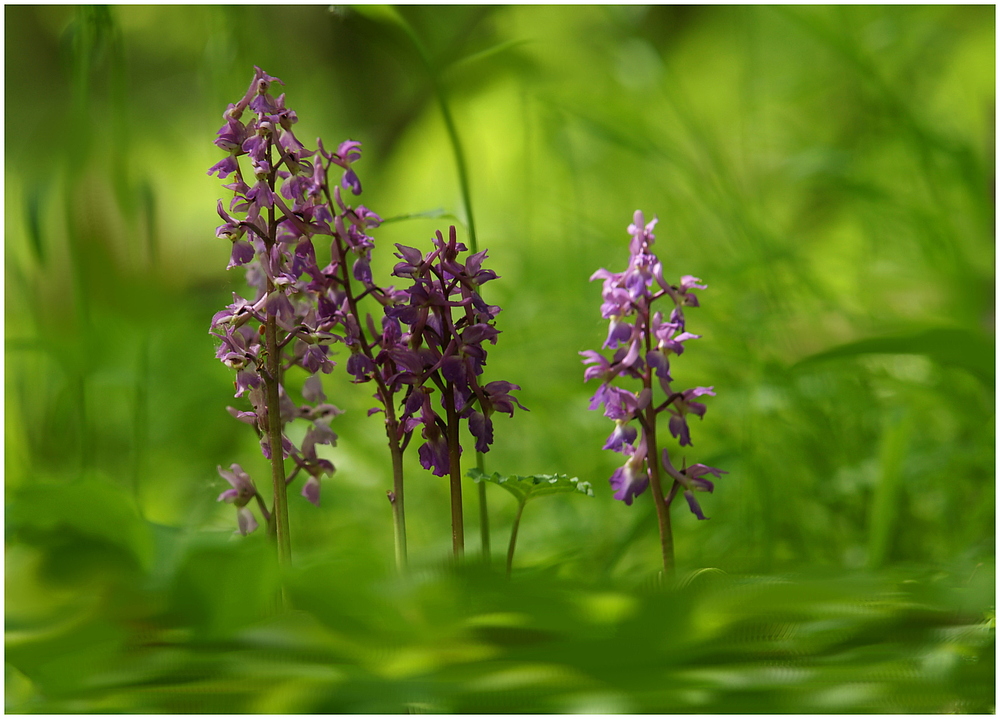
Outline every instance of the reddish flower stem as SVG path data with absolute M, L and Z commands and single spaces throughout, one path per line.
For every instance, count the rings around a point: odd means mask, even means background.
M 398 419 L 395 414 L 395 402 L 394 395 L 377 370 L 373 374 L 379 397 L 385 410 L 385 429 L 391 455 L 393 471 L 393 493 L 390 501 L 393 516 L 394 542 L 397 569 L 401 570 L 407 565 L 407 545 L 406 534 L 402 450 Z M 362 351 L 372 362 L 372 366 L 377 367 L 372 349 L 375 338 L 370 343 L 365 336 L 365 328 L 358 305 L 360 297 L 355 295 L 350 273 L 347 263 L 347 250 L 345 240 L 336 232 L 334 236 L 340 263 L 341 283 L 344 289 L 350 309 L 357 323 L 361 340 L 360 344 Z M 337 206 L 330 195 L 328 177 L 329 163 L 324 174 L 324 195 L 332 212 Z M 367 294 L 367 289 L 361 296 Z
M 645 421 L 641 423 L 647 450 L 647 459 L 650 485 L 656 509 L 661 546 L 664 573 L 667 577 L 673 573 L 675 564 L 669 504 L 665 500 L 660 478 L 659 453 L 656 438 L 656 420 L 657 412 L 652 403 L 653 368 L 647 364 L 643 378 L 643 386 L 648 391 L 650 399 L 645 411 Z M 645 341 L 647 352 L 651 349 L 652 341 L 648 305 L 639 309 L 644 315 L 644 325 Z
M 460 460 L 459 419 L 454 404 L 454 393 L 451 383 L 446 383 L 444 391 L 447 419 L 447 438 L 449 454 L 451 511 L 453 547 L 454 557 L 458 560 L 464 553 L 464 530 Z
M 279 385 L 281 377 L 281 367 L 276 314 L 268 311 L 265 324 L 266 370 L 263 377 L 266 391 L 267 415 L 267 431 L 271 457 L 270 461 L 272 473 L 273 505 L 269 526 L 276 539 L 279 565 L 284 568 L 291 564 L 290 533 L 287 500 L 287 484 L 285 476 Z M 269 209 L 268 232 L 265 242 L 269 251 L 275 242 L 276 226 L 274 206 Z M 274 192 L 276 171 L 272 170 L 268 178 L 270 189 Z M 268 295 L 276 290 L 272 280 L 268 278 L 267 289 Z

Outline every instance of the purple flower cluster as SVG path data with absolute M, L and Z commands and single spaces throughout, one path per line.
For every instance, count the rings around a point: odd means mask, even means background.
M 418 249 L 397 244 L 399 261 L 394 268 L 392 275 L 411 280 L 410 286 L 402 292 L 404 300 L 386 308 L 383 323 L 397 339 L 393 347 L 383 342 L 383 354 L 377 359 L 394 365 L 397 373 L 386 381 L 406 388 L 399 430 L 408 437 L 419 426 L 424 441 L 418 451 L 421 466 L 438 476 L 449 475 L 448 419 L 435 412 L 432 396 L 436 389 L 440 394 L 439 406 L 465 420 L 480 452 L 488 452 L 493 440 L 492 414 L 497 410 L 513 417 L 514 405 L 526 409 L 509 393 L 519 387 L 506 381 L 479 382 L 488 356 L 484 342 L 495 344 L 499 333 L 494 321 L 501 308 L 486 303 L 478 291 L 482 284 L 497 278 L 496 272 L 481 267 L 487 253 L 483 251 L 468 256 L 464 265 L 458 255 L 468 249 L 456 240 L 456 228 L 452 225 L 447 241 L 439 231 L 433 241 L 434 247 L 425 257 Z
M 270 90 L 282 81 L 257 68 L 246 95 L 226 110 L 215 144 L 229 155 L 208 171 L 224 180 L 231 178 L 224 187 L 234 193 L 227 209 L 219 199 L 217 210 L 223 222 L 215 235 L 232 243 L 229 268 L 244 266 L 253 300 L 234 294 L 233 303 L 212 317 L 212 334 L 222 341 L 215 356 L 236 372 L 236 397 L 248 396 L 252 412 L 229 408 L 231 415 L 256 429 L 264 457 L 272 458 L 269 403 L 265 385 L 270 380 L 277 384 L 278 407 L 275 419 L 282 426 L 280 452 L 296 464 L 286 481 L 290 483 L 300 471 L 308 476 L 301 493 L 312 503 L 319 504 L 320 477 L 334 473 L 333 464 L 317 455 L 316 446 L 337 441 L 329 421 L 341 411 L 326 401 L 319 373 L 329 373 L 335 364 L 330 357 L 330 344 L 343 341 L 354 353 L 361 342 L 352 311 L 353 299 L 345 289 L 347 263 L 352 262 L 352 275 L 380 298 L 386 293 L 370 285 L 368 265 L 373 242 L 366 232 L 380 224 L 380 217 L 363 206 L 350 207 L 336 186 L 331 197 L 327 177 L 333 165 L 342 171 L 340 185 L 357 196 L 362 189 L 352 164 L 361 158 L 359 142 L 347 141 L 329 153 L 318 140 L 318 151 L 307 150 L 293 133 L 297 113 L 286 107 L 284 94 L 274 97 Z M 308 373 L 301 392 L 302 404 L 295 403 L 285 390 L 284 373 L 295 366 Z M 284 426 L 298 418 L 311 423 L 299 447 L 284 434 Z M 265 325 L 273 318 L 279 358 L 272 358 L 277 377 L 268 366 Z M 329 263 L 320 268 L 314 238 L 333 235 Z M 241 505 L 240 530 L 245 533 L 257 525 L 244 516 L 245 503 Z M 241 468 L 236 474 L 219 471 L 232 484 L 234 475 L 246 484 L 250 479 Z
M 492 414 L 497 411 L 513 415 L 517 385 L 502 381 L 480 382 L 487 356 L 484 342 L 497 343 L 495 319 L 501 308 L 484 303 L 478 288 L 498 275 L 482 266 L 486 251 L 459 259 L 465 250 L 452 226 L 447 242 L 439 231 L 429 254 L 399 244 L 394 275 L 410 283 L 404 290 L 374 284 L 370 259 L 375 240 L 368 233 L 382 222 L 379 216 L 364 206 L 347 204 L 347 191 L 357 197 L 363 188 L 353 165 L 361 158 L 360 142 L 346 141 L 329 153 L 318 139 L 317 150 L 307 150 L 292 132 L 298 116 L 286 107 L 284 94 L 272 97 L 271 88 L 281 81 L 258 68 L 245 96 L 226 110 L 215 144 L 229 155 L 208 171 L 226 181 L 234 195 L 227 208 L 220 199 L 217 210 L 223 221 L 215 235 L 232 243 L 229 267 L 245 267 L 252 300 L 235 294 L 231 304 L 212 318 L 212 334 L 221 341 L 216 356 L 236 373 L 236 397 L 247 396 L 251 410 L 228 409 L 235 418 L 254 427 L 275 477 L 284 477 L 283 459 L 295 462 L 286 485 L 301 472 L 308 476 L 301 494 L 318 506 L 321 477 L 334 473 L 333 464 L 317 455 L 317 445 L 336 443 L 329 423 L 341 410 L 326 402 L 320 374 L 332 372 L 331 345 L 341 343 L 347 356 L 346 369 L 356 383 L 374 383 L 379 404 L 368 413 L 383 412 L 394 469 L 394 490 L 388 494 L 396 517 L 398 548 L 405 557 L 401 456 L 418 426 L 423 440 L 418 452 L 422 466 L 437 475 L 459 477 L 458 421 L 465 420 L 480 452 L 487 452 L 493 440 Z M 254 496 L 267 522 L 273 519 L 247 473 L 235 464 L 232 471 L 218 470 L 233 487 L 218 498 L 236 504 L 241 533 L 258 526 L 246 504 Z M 306 372 L 298 405 L 285 390 L 285 374 L 295 366 Z M 289 439 L 284 427 L 297 418 L 311 423 L 299 447 Z M 382 307 L 380 323 L 359 308 L 366 298 Z M 329 263 L 318 261 L 316 240 L 329 241 Z M 339 173 L 339 182 L 330 186 L 330 172 Z M 275 507 L 279 505 L 278 487 L 285 486 L 276 478 Z M 443 419 L 434 407 L 446 410 Z
M 590 278 L 603 280 L 601 315 L 610 321 L 608 334 L 603 348 L 615 350 L 610 360 L 593 350 L 581 352 L 586 365 L 584 380 L 601 379 L 601 385 L 590 401 L 591 411 L 604 405 L 604 415 L 616 423 L 603 448 L 624 454 L 627 461 L 609 478 L 617 499 L 629 504 L 649 486 L 651 474 L 657 478 L 661 466 L 656 455 L 656 418 L 665 411 L 669 416 L 668 429 L 682 446 L 692 445 L 688 420 L 689 415 L 704 416 L 707 407 L 696 398 L 715 395 L 714 387 L 700 387 L 679 391 L 672 387 L 670 357 L 684 353 L 686 342 L 701 337 L 686 331 L 684 308 L 700 306 L 694 290 L 706 289 L 699 278 L 684 275 L 676 286 L 664 280 L 662 264 L 652 250 L 656 218 L 646 224 L 642 211 L 637 210 L 627 232 L 631 235 L 629 264 L 625 272 L 613 273 L 601 268 Z M 677 471 L 664 448 L 662 455 L 662 469 L 674 479 L 674 485 L 666 502 L 668 506 L 678 488 L 682 487 L 691 511 L 700 519 L 705 519 L 693 491 L 713 491 L 714 485 L 703 476 L 711 474 L 718 478 L 724 471 L 698 464 Z M 630 378 L 641 381 L 643 388 L 635 392 L 613 385 L 616 378 Z M 668 297 L 673 305 L 668 318 L 653 309 L 654 303 Z M 658 403 L 654 397 L 654 384 L 659 386 L 665 398 Z M 631 424 L 634 419 L 638 421 L 642 434 Z

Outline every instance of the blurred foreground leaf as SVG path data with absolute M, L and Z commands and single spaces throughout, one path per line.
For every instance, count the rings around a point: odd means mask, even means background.
M 53 570 L 56 574 L 74 575 L 86 570 L 82 560 L 99 550 L 105 555 L 113 553 L 138 567 L 148 569 L 153 558 L 154 542 L 149 526 L 141 519 L 129 492 L 122 487 L 102 479 L 89 478 L 67 483 L 40 482 L 22 486 L 10 497 L 7 507 L 7 533 L 13 532 L 25 543 L 50 547 Z
M 34 698 L 8 710 L 37 712 L 360 713 L 561 713 L 585 711 L 611 713 L 921 713 L 994 711 L 993 568 L 982 567 L 972 579 L 922 573 L 841 574 L 822 577 L 737 576 L 711 572 L 669 588 L 642 590 L 600 587 L 539 576 L 511 581 L 479 567 L 423 568 L 404 576 L 371 577 L 370 571 L 346 558 L 298 568 L 288 588 L 294 610 L 261 613 L 239 610 L 240 596 L 273 586 L 254 563 L 255 549 L 217 546 L 196 551 L 176 580 L 190 588 L 193 566 L 230 569 L 210 581 L 208 572 L 196 572 L 201 589 L 218 592 L 217 605 L 235 613 L 214 637 L 193 630 L 203 619 L 178 616 L 175 609 L 141 624 L 99 615 L 28 644 L 7 632 L 7 661 L 33 683 Z

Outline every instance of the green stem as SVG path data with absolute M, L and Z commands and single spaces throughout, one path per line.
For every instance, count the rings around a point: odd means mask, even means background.
M 513 559 L 520 521 L 522 516 L 523 510 L 527 502 L 523 500 L 519 502 L 515 517 L 512 525 L 506 562 L 506 575 L 508 578 L 511 576 Z
M 284 463 L 282 423 L 280 405 L 281 360 L 276 313 L 268 311 L 264 327 L 265 331 L 266 363 L 264 378 L 267 400 L 267 428 L 271 457 L 273 504 L 271 519 L 276 542 L 279 567 L 283 569 L 289 567 L 291 559 L 290 532 L 287 502 L 287 486 Z M 268 252 L 275 245 L 277 225 L 274 205 L 268 211 L 268 236 L 264 239 Z M 277 170 L 273 168 L 267 178 L 271 193 L 275 191 Z M 269 163 L 274 168 L 272 147 L 269 140 L 267 155 Z M 278 291 L 269 277 L 266 289 L 268 294 Z
M 451 513 L 454 557 L 458 560 L 464 553 L 464 526 L 462 500 L 459 431 L 459 419 L 454 404 L 454 393 L 451 383 L 446 383 L 444 393 L 447 417 L 447 439 L 449 451 L 450 479 Z
M 467 218 L 471 250 L 474 253 L 478 252 L 478 245 L 474 218 L 471 203 L 471 193 L 464 153 L 444 91 L 437 79 L 432 76 L 438 100 L 448 133 L 455 157 L 461 191 Z
M 390 497 L 393 517 L 395 554 L 397 569 L 401 571 L 405 568 L 407 561 L 407 550 L 404 503 L 402 451 L 398 438 L 390 435 L 389 443 L 393 469 L 393 491 Z M 387 410 L 392 410 L 391 405 L 386 405 Z M 386 427 L 389 429 L 389 422 Z
M 646 434 L 647 458 L 649 469 L 650 484 L 656 508 L 661 545 L 664 575 L 669 576 L 673 573 L 675 562 L 669 507 L 665 501 L 660 478 L 658 450 L 656 443 L 655 428 L 655 411 L 650 405 L 646 410 L 646 418 L 649 429 L 644 426 L 642 431 Z
M 407 564 L 407 549 L 402 455 L 403 451 L 400 443 L 399 426 L 395 413 L 394 394 L 376 370 L 373 376 L 386 413 L 385 429 L 392 459 L 393 473 L 393 489 L 390 498 L 393 515 L 394 543 L 397 569 L 402 570 Z M 340 234 L 334 234 L 335 241 L 340 262 L 341 279 L 351 312 L 356 320 L 361 337 L 362 352 L 376 365 L 375 358 L 365 333 L 357 297 L 354 290 L 347 264 L 347 249 Z M 324 191 L 329 207 L 336 207 L 330 192 L 326 173 L 324 173 Z
M 280 412 L 279 381 L 280 362 L 277 338 L 276 314 L 269 314 L 265 326 L 265 340 L 267 351 L 267 371 L 264 379 L 267 395 L 268 438 L 270 447 L 274 504 L 272 514 L 278 551 L 279 565 L 283 568 L 289 565 L 291 557 L 289 524 L 285 475 L 282 441 L 282 432 Z
M 650 398 L 644 412 L 645 418 L 642 427 L 647 450 L 647 462 L 649 470 L 649 481 L 656 509 L 661 545 L 664 579 L 673 575 L 675 563 L 674 550 L 670 517 L 670 506 L 665 500 L 660 478 L 659 453 L 656 440 L 656 421 L 657 411 L 652 401 L 653 368 L 647 366 L 643 379 L 643 385 Z M 645 342 L 647 353 L 650 349 L 652 341 L 648 305 L 645 310 L 646 314 L 645 331 Z

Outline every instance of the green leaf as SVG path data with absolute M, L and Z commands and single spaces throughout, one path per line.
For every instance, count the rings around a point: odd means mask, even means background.
M 27 189 L 25 199 L 25 211 L 28 234 L 37 262 L 44 264 L 46 259 L 45 252 L 45 240 L 43 234 L 43 217 L 45 213 L 45 187 L 36 182 Z
M 904 334 L 887 335 L 868 338 L 841 345 L 807 357 L 796 363 L 796 367 L 828 360 L 870 354 L 916 354 L 923 355 L 942 365 L 956 366 L 965 369 L 989 386 L 995 386 L 995 353 L 994 340 L 980 333 L 960 328 L 937 327 Z
M 390 24 L 398 26 L 404 26 L 404 21 L 396 9 L 390 5 L 356 5 L 351 8 L 359 14 L 375 22 Z
M 898 521 L 900 492 L 902 488 L 903 469 L 914 428 L 914 421 L 912 415 L 907 413 L 898 418 L 887 419 L 881 442 L 880 463 L 880 477 L 875 488 L 870 510 L 868 556 L 869 568 L 876 569 L 883 565 L 888 558 L 895 537 Z
M 580 492 L 593 498 L 594 494 L 590 482 L 582 482 L 576 477 L 571 478 L 564 474 L 545 474 L 525 476 L 512 475 L 508 476 L 502 476 L 498 473 L 486 474 L 475 468 L 467 471 L 467 476 L 478 482 L 487 481 L 501 486 L 517 498 L 519 504 L 535 497 L 552 494 Z
M 74 568 L 82 571 L 86 561 L 95 559 L 94 552 L 100 553 L 105 562 L 130 557 L 140 568 L 147 569 L 151 566 L 155 546 L 150 526 L 140 517 L 128 490 L 106 479 L 92 477 L 68 483 L 36 482 L 22 486 L 11 495 L 7 508 L 7 528 L 18 533 L 20 540 L 48 547 L 64 573 L 69 575 Z M 105 556 L 110 549 L 118 557 Z
M 416 219 L 437 219 L 444 218 L 456 220 L 459 219 L 454 215 L 447 212 L 442 208 L 437 208 L 425 211 L 398 215 L 382 219 L 382 225 L 394 222 Z
M 501 42 L 482 50 L 463 57 L 450 64 L 447 69 L 449 70 L 473 64 L 516 47 L 526 44 L 531 41 L 528 39 L 513 39 Z

